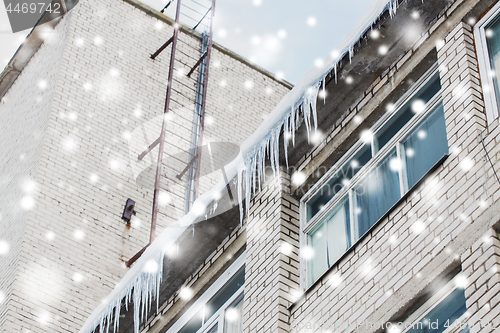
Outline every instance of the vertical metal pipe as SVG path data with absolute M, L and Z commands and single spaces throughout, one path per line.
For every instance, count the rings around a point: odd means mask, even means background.
M 196 195 L 195 191 L 196 187 L 197 163 L 198 159 L 197 158 L 199 151 L 199 140 L 201 132 L 201 120 L 203 100 L 204 82 L 206 66 L 207 64 L 206 57 L 208 49 L 209 37 L 209 33 L 202 33 L 201 53 L 203 53 L 203 60 L 200 64 L 196 87 L 195 108 L 193 118 L 191 142 L 193 153 L 193 157 L 189 165 L 189 170 L 187 175 L 185 197 L 184 212 L 188 213 L 192 203 L 196 199 Z M 208 14 L 211 11 L 207 11 Z
M 206 70 L 204 80 L 203 98 L 202 100 L 203 102 L 201 112 L 201 118 L 200 125 L 201 127 L 199 144 L 198 145 L 198 159 L 196 168 L 198 175 L 196 175 L 195 200 L 199 195 L 199 179 L 201 163 L 202 153 L 203 140 L 204 128 L 204 121 L 205 115 L 206 101 L 208 86 L 209 68 L 211 56 L 212 47 L 213 39 L 213 22 L 214 14 L 215 10 L 216 0 L 213 0 L 212 2 L 210 23 L 209 40 L 206 59 Z
M 169 71 L 168 76 L 168 85 L 167 87 L 164 114 L 159 142 L 159 149 L 155 182 L 153 202 L 151 227 L 150 238 L 150 244 L 153 242 L 156 236 L 156 229 L 158 210 L 158 202 L 160 187 L 162 169 L 162 165 L 164 146 L 166 127 L 166 118 L 165 116 L 169 111 L 171 97 L 173 76 L 176 49 L 177 45 L 179 28 L 180 28 L 179 21 L 181 4 L 181 0 L 177 0 L 176 16 L 174 26 L 174 31 L 171 54 Z

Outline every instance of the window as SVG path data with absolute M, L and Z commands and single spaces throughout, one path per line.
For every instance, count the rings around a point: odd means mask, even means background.
M 420 307 L 402 323 L 397 323 L 398 327 L 402 333 L 469 333 L 469 329 L 467 325 L 466 300 L 464 290 L 456 286 L 461 276 L 457 276 L 439 290 L 426 302 Z
M 242 327 L 243 294 L 245 270 L 244 267 L 245 255 L 244 252 L 222 275 L 207 290 L 181 317 L 166 333 L 242 333 Z
M 475 25 L 474 30 L 480 72 L 485 102 L 488 123 L 494 120 L 499 116 L 500 94 L 500 88 L 498 78 L 500 75 L 500 3 L 498 3 Z
M 302 266 L 305 285 L 310 286 L 329 268 L 382 217 L 439 161 L 448 153 L 448 149 L 444 113 L 441 100 L 439 75 L 435 66 L 421 78 L 408 93 L 400 99 L 393 110 L 380 119 L 339 161 L 302 199 L 301 212 L 302 244 L 307 245 L 311 257 Z

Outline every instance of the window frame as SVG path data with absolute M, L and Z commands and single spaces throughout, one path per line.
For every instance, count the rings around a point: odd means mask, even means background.
M 406 320 L 402 322 L 405 329 L 402 330 L 401 333 L 406 333 L 412 328 L 412 324 L 417 323 L 436 307 L 452 293 L 456 290 L 462 288 L 458 286 L 460 278 L 462 278 L 461 273 L 459 273 L 442 287 L 433 295 L 409 316 Z M 463 315 L 456 319 L 456 321 L 449 327 L 442 332 L 445 333 L 452 333 L 459 332 L 464 328 L 461 327 L 464 323 L 467 324 L 467 320 L 469 316 L 467 310 Z
M 201 312 L 207 302 L 211 300 L 219 291 L 223 289 L 232 278 L 245 267 L 246 251 L 244 251 L 230 266 L 184 313 L 165 333 L 176 333 L 182 329 L 192 318 Z M 244 297 L 244 291 L 245 283 L 220 307 L 220 309 L 216 312 L 205 322 L 204 322 L 201 327 L 196 333 L 209 332 L 218 323 L 217 333 L 224 333 L 224 326 L 225 310 L 231 305 L 240 297 Z
M 340 158 L 300 200 L 300 246 L 306 246 L 308 234 L 315 229 L 318 225 L 330 212 L 338 204 L 348 196 L 349 197 L 350 239 L 351 246 L 345 251 L 348 252 L 364 235 L 356 239 L 356 228 L 353 217 L 355 212 L 353 192 L 358 184 L 373 170 L 395 149 L 401 163 L 401 169 L 398 173 L 400 186 L 400 193 L 402 198 L 410 190 L 403 174 L 406 170 L 405 160 L 401 148 L 403 142 L 413 130 L 421 124 L 424 119 L 432 113 L 442 100 L 442 89 L 438 92 L 428 101 L 424 110 L 416 114 L 380 149 L 373 143 L 379 130 L 387 123 L 429 82 L 438 72 L 438 64 L 434 63 L 397 102 L 391 112 L 387 112 L 369 129 L 373 134 L 371 143 L 372 157 L 350 180 L 349 184 L 345 186 L 338 192 L 325 204 L 323 209 L 307 220 L 307 202 L 340 170 L 347 164 L 350 160 L 367 143 L 360 139 Z M 300 285 L 302 290 L 306 290 L 317 281 L 309 281 L 308 268 L 308 260 L 301 257 L 299 262 L 300 272 Z
M 495 84 L 492 76 L 487 73 L 493 69 L 490 60 L 485 27 L 500 16 L 500 3 L 498 3 L 485 14 L 475 25 L 473 30 L 474 32 L 474 36 L 477 52 L 477 57 L 481 79 L 481 84 L 484 98 L 487 120 L 489 124 L 499 117 L 499 112 L 500 106 L 499 106 L 495 90 Z M 485 84 L 487 85 L 485 90 Z

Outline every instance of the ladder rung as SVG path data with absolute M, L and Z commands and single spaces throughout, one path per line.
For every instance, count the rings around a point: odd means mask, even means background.
M 169 40 L 160 47 L 155 53 L 151 55 L 151 59 L 155 60 L 155 59 L 169 44 L 173 42 L 173 37 L 174 39 L 173 35 Z
M 211 6 L 205 14 L 198 23 L 194 26 L 193 30 L 197 30 L 196 29 L 203 20 L 204 20 L 207 15 L 211 10 L 213 6 Z
M 195 69 L 200 65 L 207 55 L 209 53 L 205 52 L 204 53 L 197 62 L 192 68 L 188 74 L 187 73 L 187 77 L 189 77 L 190 78 Z

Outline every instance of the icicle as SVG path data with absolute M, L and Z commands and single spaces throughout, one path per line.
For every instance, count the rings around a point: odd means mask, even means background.
M 243 200 L 242 195 L 242 177 L 243 169 L 239 169 L 237 172 L 237 190 L 239 207 L 240 215 L 240 225 L 242 225 L 243 219 L 243 208 L 242 204 Z
M 285 121 L 283 126 L 284 130 L 284 151 L 286 166 L 288 170 L 289 165 L 288 164 L 288 153 L 289 135 L 289 117 L 287 117 Z
M 268 139 L 269 151 L 269 156 L 268 156 L 271 163 L 271 167 L 273 172 L 273 176 L 276 177 L 276 169 L 274 155 L 274 147 L 273 140 L 274 142 L 273 134 L 269 140 Z
M 256 194 L 257 184 L 257 163 L 256 157 L 254 156 L 251 164 L 252 166 L 251 173 L 253 181 L 252 183 L 253 189 L 253 195 L 255 195 Z
M 265 178 L 267 174 L 266 165 L 266 161 L 265 159 L 267 147 L 262 147 L 261 162 L 262 167 L 264 174 L 264 178 Z
M 161 282 L 163 278 L 163 259 L 165 255 L 165 252 L 163 251 L 160 256 L 159 260 L 158 269 L 156 291 L 156 297 L 157 313 L 159 309 L 160 292 L 160 288 Z M 177 251 L 178 249 L 178 244 L 177 246 Z
M 121 301 L 119 300 L 117 300 L 115 304 L 115 311 L 114 328 L 114 332 L 117 332 L 119 329 L 119 321 L 120 315 Z
M 337 67 L 338 63 L 337 61 L 334 65 L 334 70 L 335 82 L 337 85 Z
M 313 98 L 311 101 L 311 112 L 313 117 L 314 129 L 316 132 L 318 124 L 317 117 L 317 102 L 316 98 Z
M 323 78 L 322 83 L 323 99 L 325 106 L 326 104 L 326 95 L 325 82 L 325 78 Z
M 246 179 L 245 188 L 245 205 L 246 215 L 248 219 L 249 213 L 250 204 L 251 196 L 251 188 L 250 190 L 251 182 L 251 176 L 250 169 L 246 169 L 248 170 L 245 170 L 245 181 Z M 242 220 L 240 217 L 240 228 L 242 228 Z
M 276 172 L 278 175 L 279 177 L 279 140 L 281 129 L 282 128 L 278 128 L 275 133 L 273 142 L 275 147 L 274 146 L 274 150 L 275 156 L 274 154 L 275 161 L 275 165 L 277 169 Z
M 140 320 L 139 320 L 141 300 L 140 295 L 140 290 L 141 286 L 138 280 L 135 282 L 133 295 L 134 311 L 134 333 L 138 333 L 139 331 Z
M 259 149 L 256 156 L 257 172 L 258 186 L 260 192 L 261 189 L 262 169 L 261 158 L 261 150 Z

